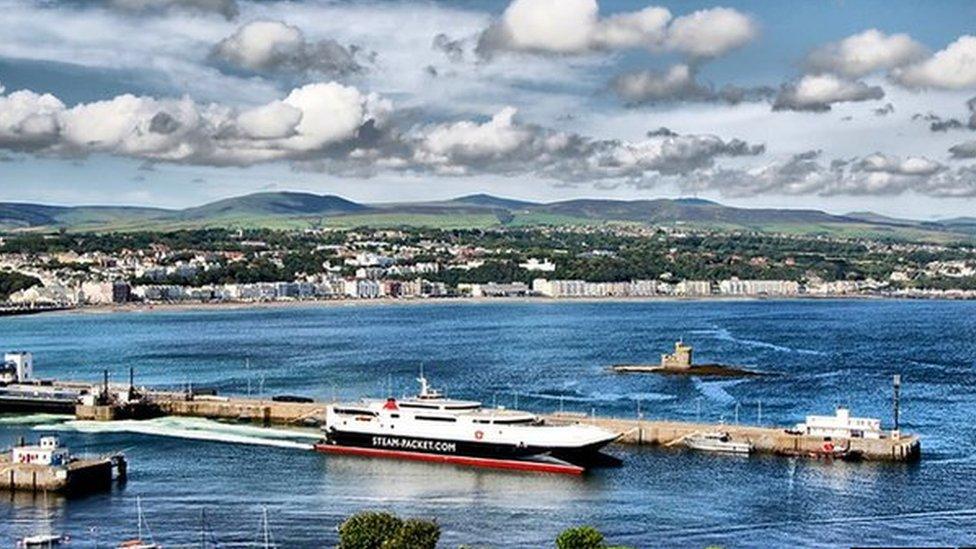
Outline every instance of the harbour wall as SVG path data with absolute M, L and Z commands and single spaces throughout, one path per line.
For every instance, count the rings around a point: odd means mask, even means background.
M 621 434 L 617 442 L 623 444 L 677 446 L 687 437 L 699 433 L 720 431 L 728 434 L 733 441 L 749 442 L 756 452 L 800 455 L 822 453 L 827 442 L 824 437 L 790 434 L 781 427 L 767 427 L 731 424 L 715 424 L 658 420 L 610 418 L 570 414 L 553 414 L 542 416 L 545 421 L 552 424 L 587 423 Z M 153 393 L 152 398 L 164 413 L 169 415 L 200 417 L 221 420 L 258 422 L 267 425 L 273 424 L 299 426 L 318 425 L 324 418 L 326 402 L 298 403 L 242 398 L 213 397 L 189 399 L 177 394 Z M 844 449 L 866 460 L 885 461 L 912 461 L 919 458 L 921 449 L 919 437 L 912 435 L 876 439 L 858 438 L 829 441 L 839 449 Z
M 81 459 L 60 467 L 21 463 L 13 463 L 6 459 L 0 461 L 0 490 L 16 491 L 36 493 L 45 492 L 74 493 L 84 493 L 109 487 L 113 479 L 113 458 L 98 458 L 96 459 Z M 119 474 L 124 477 L 124 464 Z
M 839 449 L 845 449 L 863 459 L 875 461 L 913 461 L 919 459 L 921 450 L 920 439 L 915 435 L 906 435 L 878 439 L 860 438 L 827 440 L 821 436 L 790 434 L 781 427 L 767 427 L 733 424 L 714 424 L 657 420 L 643 420 L 593 417 L 570 414 L 554 414 L 546 417 L 546 421 L 554 424 L 583 423 L 590 424 L 622 434 L 619 443 L 665 446 L 677 446 L 691 435 L 718 431 L 728 434 L 732 441 L 750 443 L 756 452 L 763 453 L 795 455 L 816 455 L 824 453 L 824 447 L 828 443 Z

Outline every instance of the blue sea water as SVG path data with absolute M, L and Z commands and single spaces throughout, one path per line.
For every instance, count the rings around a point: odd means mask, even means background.
M 386 509 L 405 516 L 435 517 L 443 528 L 442 546 L 547 547 L 565 527 L 592 523 L 612 542 L 636 547 L 921 545 L 976 544 L 976 302 L 816 301 L 534 303 L 447 303 L 102 314 L 58 314 L 0 319 L 0 349 L 32 350 L 39 376 L 96 380 L 105 367 L 120 381 L 134 365 L 139 384 L 177 386 L 188 383 L 216 387 L 223 394 L 301 394 L 324 399 L 412 392 L 419 367 L 449 395 L 544 412 L 559 409 L 634 417 L 639 406 L 645 417 L 757 422 L 761 402 L 763 424 L 791 425 L 810 413 L 831 413 L 836 404 L 850 405 L 856 414 L 891 420 L 891 375 L 903 374 L 902 429 L 923 436 L 923 459 L 917 464 L 829 463 L 764 456 L 741 458 L 644 447 L 613 447 L 625 465 L 575 478 L 466 469 L 450 466 L 320 455 L 306 450 L 312 439 L 288 431 L 181 418 L 99 424 L 41 416 L 0 418 L 0 446 L 55 431 L 76 451 L 98 453 L 124 449 L 131 462 L 129 482 L 111 491 L 77 499 L 0 495 L 0 546 L 28 534 L 49 531 L 70 533 L 75 547 L 110 546 L 135 535 L 137 496 L 157 542 L 170 546 L 198 541 L 202 508 L 212 529 L 224 545 L 257 540 L 264 507 L 276 542 L 287 547 L 332 546 L 341 519 L 361 509 Z M 780 375 L 739 381 L 613 374 L 606 369 L 613 363 L 657 360 L 679 337 L 696 346 L 696 360 L 747 365 Z

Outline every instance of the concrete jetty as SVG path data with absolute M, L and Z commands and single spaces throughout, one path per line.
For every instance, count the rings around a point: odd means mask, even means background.
M 163 413 L 168 415 L 200 417 L 222 420 L 257 422 L 267 425 L 275 424 L 282 425 L 299 425 L 314 426 L 319 424 L 324 418 L 327 403 L 321 402 L 280 402 L 267 399 L 233 398 L 213 396 L 204 396 L 188 397 L 181 393 L 164 393 L 153 392 L 149 396 L 158 406 Z
M 42 437 L 40 444 L 32 446 L 22 445 L 13 447 L 10 452 L 0 454 L 0 490 L 35 493 L 53 492 L 71 495 L 92 492 L 110 487 L 114 478 L 123 479 L 127 476 L 127 462 L 121 454 L 96 457 L 72 457 L 65 448 L 58 443 L 57 436 Z
M 868 461 L 913 461 L 920 458 L 921 446 L 919 438 L 913 435 L 904 435 L 876 439 L 868 438 L 839 438 L 792 433 L 783 428 L 766 427 L 732 424 L 715 424 L 658 420 L 643 420 L 594 417 L 571 414 L 554 414 L 545 417 L 547 421 L 557 424 L 578 422 L 590 424 L 623 434 L 617 442 L 627 444 L 654 445 L 667 447 L 680 445 L 687 437 L 695 434 L 720 431 L 729 434 L 732 441 L 750 442 L 756 452 L 785 455 L 815 456 L 823 454 L 825 445 L 847 448 L 851 454 Z
M 541 416 L 546 422 L 555 424 L 588 423 L 622 434 L 617 443 L 642 445 L 675 446 L 692 434 L 720 431 L 728 433 L 732 440 L 752 443 L 755 452 L 791 455 L 814 455 L 823 452 L 825 444 L 829 443 L 863 459 L 877 461 L 913 461 L 920 457 L 921 446 L 919 438 L 913 435 L 887 436 L 880 438 L 841 438 L 792 433 L 781 427 L 766 427 L 732 424 L 719 424 L 658 420 L 613 418 L 575 414 L 558 413 Z M 229 421 L 251 421 L 266 425 L 315 426 L 323 421 L 326 402 L 299 403 L 237 397 L 218 397 L 212 396 L 189 398 L 181 393 L 150 392 L 149 397 L 168 415 L 200 417 Z

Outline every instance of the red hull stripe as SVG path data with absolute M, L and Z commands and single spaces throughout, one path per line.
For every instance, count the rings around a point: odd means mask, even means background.
M 581 475 L 586 469 L 574 465 L 531 461 L 509 460 L 413 452 L 393 450 L 333 445 L 329 444 L 315 444 L 314 449 L 319 452 L 335 454 L 402 459 L 427 462 L 446 463 L 496 469 L 564 474 Z

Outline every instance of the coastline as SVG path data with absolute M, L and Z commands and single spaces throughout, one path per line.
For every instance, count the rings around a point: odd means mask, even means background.
M 176 303 L 134 303 L 103 305 L 88 305 L 65 310 L 39 312 L 40 315 L 59 314 L 99 314 L 216 311 L 335 307 L 406 306 L 427 305 L 540 304 L 588 303 L 636 303 L 727 302 L 854 300 L 908 300 L 909 298 L 862 295 L 840 296 L 815 296 L 805 295 L 768 297 L 750 296 L 701 296 L 691 297 L 669 296 L 556 298 L 536 296 L 514 297 L 447 297 L 404 299 L 400 298 L 260 301 L 252 302 L 198 302 Z

